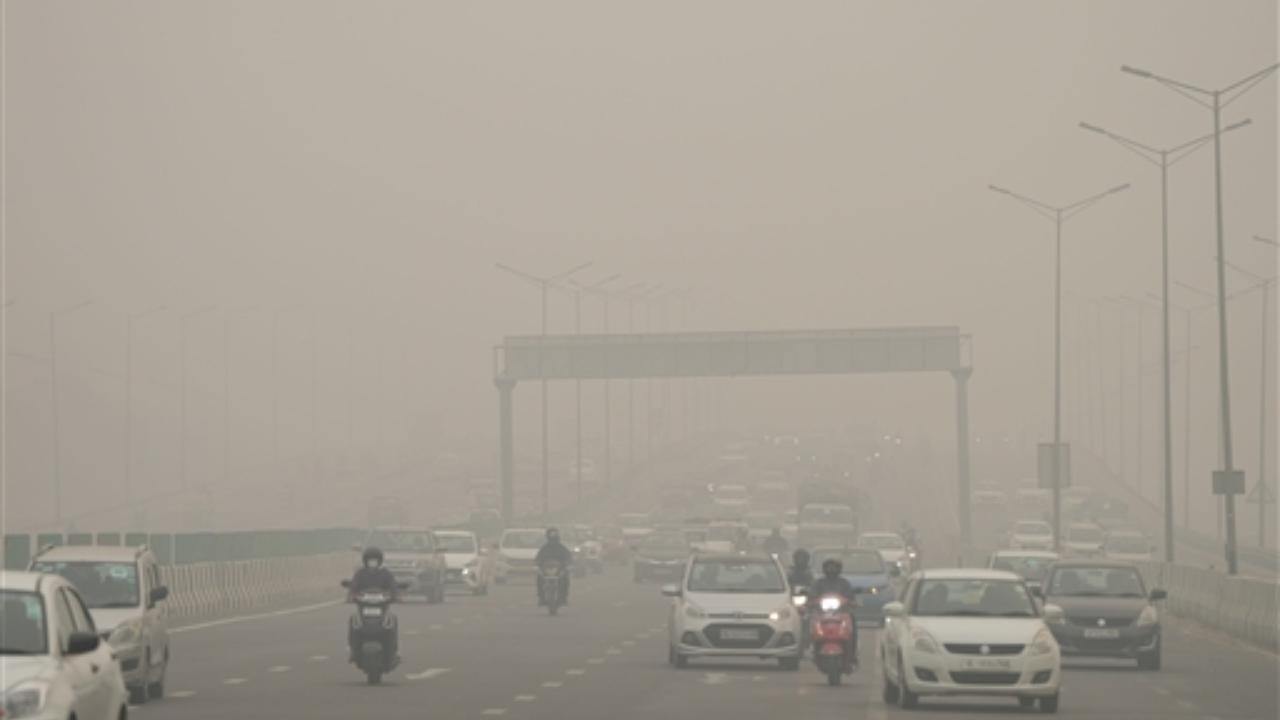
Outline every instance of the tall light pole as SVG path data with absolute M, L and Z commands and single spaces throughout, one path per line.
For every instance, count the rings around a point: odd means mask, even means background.
M 1061 275 L 1061 250 L 1062 228 L 1065 221 L 1105 198 L 1128 188 L 1126 183 L 1068 205 L 1054 206 L 1041 202 L 995 185 L 989 185 L 991 190 L 1015 199 L 1039 214 L 1055 222 L 1054 338 L 1053 445 L 1051 477 L 1053 501 L 1054 535 L 1054 546 L 1057 551 L 1061 550 L 1061 375 L 1061 304 L 1062 298 Z
M 1140 498 L 1143 494 L 1144 483 L 1145 429 L 1144 379 L 1145 355 L 1144 350 L 1145 328 L 1143 313 L 1144 305 L 1130 297 L 1122 295 L 1118 295 L 1111 299 L 1115 302 L 1133 306 L 1137 312 L 1138 323 L 1137 346 L 1136 400 L 1137 414 L 1137 443 L 1135 489 Z
M 57 324 L 59 318 L 92 304 L 93 300 L 87 300 L 74 305 L 49 312 L 49 330 L 52 420 L 53 430 L 53 479 L 54 503 L 54 526 L 61 529 L 62 515 L 62 489 L 60 451 L 59 377 L 57 366 Z
M 180 319 L 180 446 L 180 472 L 181 488 L 184 493 L 188 490 L 188 455 L 187 451 L 188 441 L 188 400 L 187 363 L 188 325 L 190 320 L 214 310 L 214 306 L 209 306 L 184 314 Z
M 636 302 L 644 299 L 661 288 L 661 284 L 653 285 L 641 282 L 627 287 L 622 292 L 628 303 L 628 334 L 632 335 L 634 341 L 635 329 L 635 310 Z M 629 378 L 627 382 L 628 402 L 627 444 L 628 448 L 627 460 L 630 471 L 635 465 L 635 436 L 634 432 L 635 398 L 634 378 Z
M 539 277 L 500 263 L 494 263 L 497 268 L 514 275 L 531 283 L 540 289 L 541 311 L 539 369 L 541 373 L 548 327 L 548 295 L 551 287 L 593 264 L 588 261 L 553 275 Z M 542 493 L 542 503 L 544 515 L 550 512 L 549 493 L 549 413 L 548 380 L 544 377 L 540 379 L 541 395 Z
M 1170 167 L 1202 147 L 1216 136 L 1206 135 L 1172 147 L 1156 148 L 1117 134 L 1097 126 L 1081 122 L 1082 128 L 1109 138 L 1160 169 L 1161 179 L 1161 249 L 1162 375 L 1163 405 L 1163 453 L 1165 562 L 1174 563 L 1174 530 L 1172 448 L 1172 424 L 1170 358 L 1169 252 L 1168 223 L 1168 173 Z M 1247 119 L 1224 128 L 1223 133 L 1248 125 L 1251 121 Z
M 133 447 L 132 442 L 133 418 L 133 389 L 134 367 L 133 361 L 134 329 L 135 322 L 142 319 L 165 310 L 166 306 L 160 305 L 144 311 L 127 313 L 126 334 L 126 365 L 124 438 L 125 450 L 124 494 L 126 504 L 132 509 L 133 491 Z
M 1185 322 L 1184 338 L 1185 346 L 1183 352 L 1187 362 L 1184 371 L 1184 391 L 1183 466 L 1183 480 L 1182 495 L 1184 528 L 1191 530 L 1190 513 L 1190 457 L 1192 406 L 1191 382 L 1194 345 L 1192 343 L 1192 316 L 1196 310 L 1214 307 L 1212 303 L 1191 308 L 1167 300 L 1167 296 L 1161 296 L 1148 293 L 1150 298 L 1158 302 L 1168 302 L 1169 307 L 1183 313 Z
M 582 471 L 583 455 L 582 396 L 581 379 L 575 379 L 576 425 L 576 449 L 575 472 L 577 502 L 580 509 L 583 501 Z M 591 284 L 582 284 L 570 279 L 570 283 L 574 287 L 575 319 L 575 335 L 581 335 L 582 329 L 581 300 L 583 292 L 595 293 L 602 292 L 605 287 L 619 278 L 620 274 L 615 274 Z
M 257 306 L 228 311 L 224 314 L 223 339 L 223 424 L 222 471 L 224 487 L 228 487 L 230 460 L 230 427 L 231 394 L 230 369 L 231 365 L 230 352 L 230 337 L 232 320 L 236 316 L 250 313 L 256 310 Z
M 1223 469 L 1228 476 L 1234 473 L 1234 463 L 1231 425 L 1229 367 L 1227 331 L 1224 217 L 1222 182 L 1221 128 L 1221 110 L 1280 68 L 1280 63 L 1275 63 L 1221 89 L 1205 89 L 1128 66 L 1122 66 L 1121 71 L 1138 77 L 1155 81 L 1206 108 L 1212 112 L 1215 176 L 1216 234 L 1219 317 L 1219 345 L 1221 428 L 1223 447 Z M 1238 570 L 1235 506 L 1234 492 L 1223 493 L 1227 536 L 1226 543 L 1227 574 L 1236 575 Z

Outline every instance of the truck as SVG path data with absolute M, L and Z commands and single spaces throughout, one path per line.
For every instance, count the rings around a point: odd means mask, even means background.
M 798 534 L 798 544 L 803 547 L 835 547 L 852 546 L 856 543 L 859 525 L 857 512 L 858 500 L 856 492 L 852 489 L 829 483 L 817 481 L 805 482 L 799 489 L 797 514 Z

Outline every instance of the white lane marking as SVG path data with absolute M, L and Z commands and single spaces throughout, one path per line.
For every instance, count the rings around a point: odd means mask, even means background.
M 457 625 L 461 624 L 464 622 L 464 618 L 455 618 L 451 620 L 451 624 Z
M 1185 709 L 1193 712 L 1196 708 L 1195 704 L 1187 700 L 1183 699 L 1177 699 L 1176 701 L 1179 706 Z
M 767 679 L 763 676 L 757 675 L 752 677 L 752 682 L 762 682 L 766 680 Z
M 313 655 L 308 658 L 309 661 L 314 662 L 322 662 L 328 660 L 330 656 L 324 655 Z
M 1156 693 L 1162 696 L 1168 696 L 1172 693 L 1166 688 L 1157 686 L 1153 689 Z
M 406 679 L 411 680 L 430 679 L 447 673 L 451 671 L 451 668 L 429 668 L 419 673 L 411 674 L 406 674 Z
M 622 651 L 616 648 L 608 648 L 605 652 L 609 655 L 621 655 Z
M 586 671 L 583 669 L 566 669 L 566 675 L 573 676 L 579 676 L 584 675 Z
M 506 714 L 507 710 L 504 708 L 490 708 L 485 710 L 480 714 L 487 716 L 501 716 Z
M 605 660 L 604 658 L 591 658 L 586 661 L 588 665 L 600 665 L 604 664 Z
M 184 690 L 182 691 L 176 691 L 168 693 L 166 697 L 174 699 L 180 699 L 193 697 L 196 694 L 195 691 Z
M 439 630 L 443 629 L 444 626 L 440 624 L 433 624 L 429 626 L 430 631 L 431 630 Z
M 632 647 L 636 645 L 635 641 L 630 640 L 626 640 L 621 642 L 621 645 L 625 647 Z
M 558 688 L 563 686 L 563 682 L 559 681 L 549 681 L 542 683 L 542 688 Z
M 705 684 L 710 685 L 719 685 L 729 682 L 729 678 L 727 673 L 705 673 L 701 681 Z
M 229 678 L 224 681 L 224 685 L 240 685 L 246 683 L 248 679 L 242 678 Z
M 289 672 L 291 669 L 291 667 L 287 665 L 276 665 L 278 666 L 273 666 L 268 669 L 268 672 L 273 673 L 280 673 Z
M 517 702 L 533 702 L 538 698 L 534 695 L 518 695 L 513 699 Z
M 406 631 L 406 636 L 415 636 L 420 635 L 422 631 L 419 629 L 411 629 Z
M 299 614 L 338 605 L 343 603 L 337 600 L 269 612 L 228 618 L 169 629 L 170 634 L 177 634 L 255 620 Z

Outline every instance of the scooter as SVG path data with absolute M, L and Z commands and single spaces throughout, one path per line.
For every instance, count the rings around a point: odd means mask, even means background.
M 827 677 L 829 686 L 841 685 L 843 675 L 852 674 L 855 658 L 847 657 L 853 638 L 857 630 L 851 614 L 847 608 L 845 598 L 834 594 L 820 596 L 811 613 L 810 624 L 814 663 Z
M 356 634 L 357 639 L 354 663 L 366 676 L 369 685 L 380 685 L 383 675 L 394 670 L 399 661 L 394 655 L 390 640 L 397 631 L 397 618 L 389 611 L 395 597 L 386 591 L 369 589 L 355 594 L 350 599 L 356 606 L 356 610 L 349 620 L 351 630 Z M 341 586 L 349 590 L 351 584 L 349 580 L 343 580 Z M 400 590 L 407 590 L 409 585 L 405 583 L 399 583 Z
M 562 591 L 562 573 L 566 571 L 558 561 L 548 561 L 540 566 L 538 575 L 540 606 L 546 606 L 551 617 L 557 615 L 559 608 L 564 602 Z

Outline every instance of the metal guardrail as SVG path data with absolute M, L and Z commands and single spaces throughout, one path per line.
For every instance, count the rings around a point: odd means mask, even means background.
M 3 560 L 5 569 L 25 569 L 36 552 L 42 547 L 68 545 L 129 546 L 148 545 L 163 566 L 309 556 L 346 551 L 364 535 L 362 530 L 347 528 L 331 528 L 316 530 L 295 530 L 183 533 L 114 532 L 58 534 L 10 534 L 3 537 Z

